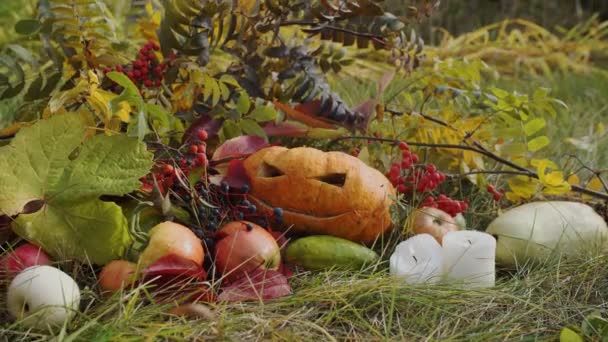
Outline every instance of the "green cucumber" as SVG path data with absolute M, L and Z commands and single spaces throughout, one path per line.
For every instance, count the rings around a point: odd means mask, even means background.
M 348 240 L 331 236 L 320 235 L 318 236 L 311 236 L 298 239 L 288 245 L 285 251 L 285 258 L 288 263 L 295 264 L 309 270 L 323 270 L 333 268 L 351 270 L 359 270 L 364 266 L 376 262 L 379 258 L 377 253 L 370 249 L 364 246 Z

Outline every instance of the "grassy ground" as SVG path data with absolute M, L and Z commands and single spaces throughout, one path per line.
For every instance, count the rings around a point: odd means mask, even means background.
M 409 286 L 392 279 L 387 274 L 385 260 L 372 270 L 359 273 L 330 272 L 313 274 L 301 272 L 292 281 L 294 295 L 277 301 L 212 306 L 218 317 L 213 320 L 190 321 L 169 316 L 165 307 L 145 305 L 145 291 L 140 289 L 106 300 L 97 296 L 93 278 L 83 295 L 83 310 L 60 339 L 79 341 L 198 340 L 316 340 L 320 341 L 343 340 L 453 340 L 472 341 L 517 340 L 555 340 L 564 326 L 579 325 L 592 311 L 608 311 L 608 255 L 590 261 L 569 264 L 558 261 L 538 268 L 523 268 L 516 272 L 500 271 L 496 288 L 470 291 L 448 286 Z M 589 76 L 568 75 L 551 81 L 510 81 L 506 86 L 531 89 L 538 83 L 552 86 L 556 96 L 565 100 L 570 106 L 569 112 L 562 112 L 550 126 L 554 141 L 561 141 L 566 137 L 583 134 L 598 122 L 607 122 L 608 100 L 604 95 L 608 90 L 608 80 Z M 0 336 L 7 341 L 32 340 L 48 340 L 48 334 L 30 332 L 0 316 Z M 369 84 L 349 83 L 348 92 L 342 90 L 347 101 L 360 99 L 374 90 Z M 601 153 L 577 154 L 592 165 L 607 166 L 606 156 Z M 577 153 L 569 144 L 557 144 L 550 152 L 557 158 L 565 153 Z M 469 216 L 471 227 L 483 229 L 475 216 Z M 473 202 L 472 212 L 486 204 Z M 605 151 L 605 138 L 597 151 Z M 0 297 L 0 307 L 4 307 L 4 298 Z M 82 274 L 83 270 L 73 272 Z

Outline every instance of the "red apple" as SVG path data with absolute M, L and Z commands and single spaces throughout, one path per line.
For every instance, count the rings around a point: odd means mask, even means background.
M 218 271 L 223 274 L 224 278 L 229 281 L 235 280 L 244 274 L 259 268 L 276 270 L 279 266 L 280 262 L 280 249 L 274 237 L 265 229 L 253 223 L 245 221 L 234 221 L 223 226 L 221 230 L 217 233 L 220 239 L 215 246 L 215 264 Z
M 131 262 L 123 260 L 114 260 L 104 266 L 99 275 L 99 282 L 102 292 L 110 294 L 118 291 L 132 283 L 136 279 L 134 279 L 136 271 L 136 265 Z
M 32 266 L 47 265 L 51 265 L 51 258 L 39 247 L 30 243 L 26 243 L 7 253 L 0 261 L 0 279 L 11 279 L 25 269 Z
M 172 255 L 192 261 L 198 265 L 202 265 L 204 258 L 204 252 L 201 240 L 188 228 L 182 225 L 170 221 L 166 221 L 159 224 L 151 229 L 149 233 L 149 241 L 147 246 L 141 254 L 139 258 L 142 268 L 145 268 L 152 264 L 159 259 L 168 255 Z
M 451 231 L 455 231 L 459 230 L 459 226 L 451 215 L 439 209 L 430 207 L 424 207 L 415 211 L 412 221 L 414 234 L 422 234 L 424 233 L 429 234 L 437 240 L 439 244 L 442 244 L 442 240 L 444 235 Z

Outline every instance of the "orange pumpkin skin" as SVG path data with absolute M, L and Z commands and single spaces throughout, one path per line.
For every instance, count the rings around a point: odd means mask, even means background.
M 267 211 L 275 207 L 283 208 L 284 227 L 298 233 L 331 235 L 367 244 L 371 243 L 392 227 L 389 209 L 395 197 L 395 191 L 389 180 L 379 171 L 368 166 L 357 158 L 342 152 L 325 152 L 313 148 L 303 147 L 290 149 L 276 146 L 263 149 L 252 155 L 244 161 L 244 167 L 251 184 L 250 199 L 259 209 Z

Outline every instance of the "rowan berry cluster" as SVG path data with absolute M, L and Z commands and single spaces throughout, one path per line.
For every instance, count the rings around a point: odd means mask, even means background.
M 158 44 L 152 41 L 148 41 L 139 51 L 136 60 L 129 64 L 125 65 L 119 65 L 114 68 L 106 67 L 104 70 L 105 73 L 116 71 L 124 74 L 135 84 L 141 89 L 146 88 L 157 88 L 161 86 L 165 71 L 168 65 L 167 61 L 160 63 L 156 53 L 160 48 Z M 172 60 L 176 56 L 170 55 L 168 61 Z
M 467 202 L 455 200 L 443 194 L 434 197 L 432 194 L 446 179 L 446 175 L 438 170 L 434 164 L 420 164 L 419 156 L 411 151 L 409 145 L 404 142 L 400 142 L 398 146 L 401 153 L 401 161 L 393 163 L 389 171 L 386 175 L 399 193 L 407 195 L 427 195 L 420 205 L 422 207 L 434 207 L 442 210 L 453 216 L 455 216 L 468 208 Z

